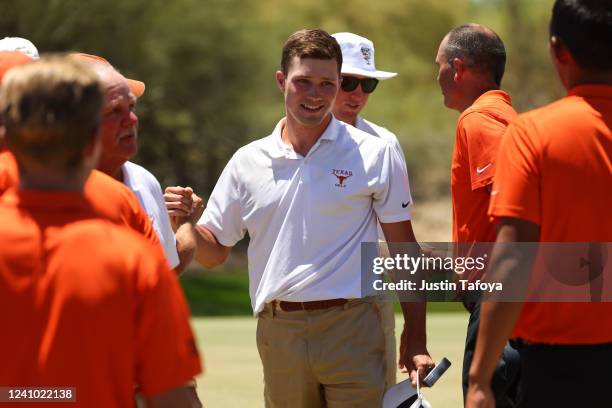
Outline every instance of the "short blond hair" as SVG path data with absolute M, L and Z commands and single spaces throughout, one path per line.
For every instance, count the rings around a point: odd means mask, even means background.
M 36 160 L 55 165 L 66 170 L 74 168 L 82 163 L 83 150 L 96 134 L 99 126 L 104 92 L 98 76 L 93 70 L 82 63 L 64 55 L 50 55 L 12 70 L 4 77 L 0 93 L 0 109 L 6 129 L 6 141 L 10 149 L 19 154 L 27 155 Z

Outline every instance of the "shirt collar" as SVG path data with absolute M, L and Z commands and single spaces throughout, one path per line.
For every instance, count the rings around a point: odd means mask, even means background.
M 584 84 L 575 86 L 568 90 L 567 96 L 597 97 L 612 98 L 612 85 L 596 84 Z
M 511 104 L 511 98 L 509 94 L 502 90 L 496 89 L 498 90 L 490 90 L 482 94 L 476 99 L 472 105 L 473 106 L 483 102 L 488 99 L 493 98 L 498 98 L 504 100 L 506 103 Z
M 11 188 L 2 195 L 2 202 L 11 206 L 34 209 L 42 209 L 46 212 L 62 211 L 63 212 L 73 212 L 91 209 L 91 205 L 82 192 L 66 191 L 50 191 L 28 190 L 20 190 L 16 188 Z
M 291 147 L 282 141 L 281 134 L 283 128 L 285 124 L 286 118 L 282 118 L 275 127 L 271 135 L 273 145 L 270 151 L 271 156 L 275 158 L 279 158 L 283 157 L 296 159 L 301 158 Z M 332 142 L 337 139 L 342 126 L 338 120 L 330 112 L 331 120 L 317 142 L 318 145 L 323 140 Z

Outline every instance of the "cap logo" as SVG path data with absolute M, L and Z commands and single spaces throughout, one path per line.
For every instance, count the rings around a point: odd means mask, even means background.
M 370 48 L 366 47 L 361 47 L 361 52 L 363 56 L 364 59 L 368 65 L 371 65 L 370 61 L 372 57 L 372 51 Z

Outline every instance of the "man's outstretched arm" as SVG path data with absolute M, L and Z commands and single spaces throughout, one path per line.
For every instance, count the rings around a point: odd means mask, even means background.
M 166 206 L 174 228 L 177 242 L 177 249 L 182 265 L 186 265 L 194 258 L 206 268 L 212 268 L 225 262 L 232 248 L 219 244 L 213 233 L 205 227 L 196 225 L 205 208 L 204 201 L 194 193 L 190 187 L 167 187 L 164 196 Z

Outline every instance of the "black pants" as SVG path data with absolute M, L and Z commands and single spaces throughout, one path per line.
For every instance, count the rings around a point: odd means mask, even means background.
M 521 397 L 520 408 L 544 407 L 582 407 L 597 408 L 612 407 L 612 343 L 596 345 L 571 345 L 567 346 L 535 344 L 519 346 L 519 350 L 521 358 Z
M 500 359 L 494 373 L 491 385 L 496 401 L 496 408 L 513 408 L 518 406 L 519 395 L 520 359 L 519 352 L 511 345 L 507 343 Z M 463 366 L 462 380 L 464 401 L 467 393 L 469 378 L 469 371 L 476 346 L 480 312 L 480 303 L 476 302 L 471 310 L 466 337 Z

